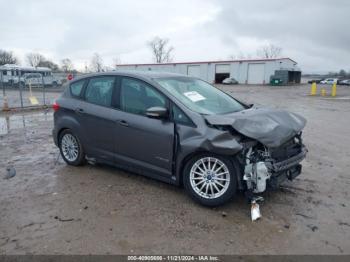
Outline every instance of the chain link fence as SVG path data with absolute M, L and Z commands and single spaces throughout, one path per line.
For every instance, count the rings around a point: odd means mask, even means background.
M 7 73 L 5 76 L 4 71 L 0 71 L 0 88 L 1 92 L 0 99 L 0 111 L 3 110 L 33 108 L 47 107 L 51 106 L 57 97 L 63 92 L 65 79 L 61 73 L 60 78 L 51 78 L 56 80 L 48 80 L 45 76 L 39 73 L 24 74 L 19 70 L 12 73 L 10 78 Z

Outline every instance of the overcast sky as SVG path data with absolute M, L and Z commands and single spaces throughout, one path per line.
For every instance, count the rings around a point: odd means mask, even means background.
M 282 56 L 296 60 L 303 71 L 314 72 L 345 69 L 350 72 L 350 1 L 346 0 L 244 0 L 240 1 L 226 0 L 175 0 L 171 1 L 161 0 L 120 0 L 78 0 L 74 1 L 36 0 L 0 0 L 1 13 L 0 18 L 0 49 L 12 51 L 19 57 L 22 64 L 26 63 L 25 54 L 29 52 L 39 52 L 58 63 L 63 58 L 71 58 L 76 67 L 80 69 L 88 64 L 93 53 L 98 52 L 103 58 L 105 65 L 112 65 L 117 57 L 122 63 L 143 63 L 152 62 L 152 57 L 146 42 L 155 36 L 169 38 L 174 50 L 174 61 L 200 61 L 226 59 L 231 55 L 248 54 L 256 58 L 256 49 L 268 42 L 283 48 Z

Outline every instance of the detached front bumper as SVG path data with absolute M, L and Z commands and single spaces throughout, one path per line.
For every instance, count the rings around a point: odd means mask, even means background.
M 303 146 L 300 153 L 294 156 L 282 161 L 278 162 L 273 162 L 269 168 L 272 172 L 279 172 L 287 170 L 297 165 L 305 158 L 307 153 L 307 149 L 304 147 Z
M 269 168 L 271 175 L 270 179 L 268 180 L 267 181 L 268 188 L 273 189 L 277 189 L 284 181 L 289 180 L 291 181 L 301 174 L 302 169 L 302 165 L 300 163 L 306 156 L 307 152 L 307 148 L 303 147 L 300 153 L 294 156 L 282 161 L 278 162 L 270 163 Z

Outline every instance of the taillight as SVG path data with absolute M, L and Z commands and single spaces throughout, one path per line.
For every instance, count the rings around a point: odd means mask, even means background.
M 55 101 L 52 106 L 52 107 L 55 112 L 59 110 L 60 107 L 58 103 Z

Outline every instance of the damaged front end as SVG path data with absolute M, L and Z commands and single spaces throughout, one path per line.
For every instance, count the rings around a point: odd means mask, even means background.
M 258 194 L 270 189 L 278 189 L 283 182 L 287 180 L 292 180 L 301 174 L 302 166 L 300 163 L 306 156 L 307 150 L 303 143 L 302 144 L 301 132 L 277 148 L 270 148 L 257 141 L 253 146 L 250 145 L 245 147 L 241 155 L 241 161 L 244 167 L 242 181 L 245 182 L 245 194 L 248 200 L 251 204 L 251 218 L 253 222 L 261 217 L 258 201 L 264 200 Z
M 243 181 L 245 181 L 247 194 L 251 199 L 253 193 L 263 193 L 267 188 L 276 189 L 281 185 L 281 183 L 287 180 L 292 180 L 299 175 L 300 175 L 302 167 L 300 163 L 306 156 L 307 150 L 302 142 L 301 133 L 300 133 L 277 148 L 269 148 L 258 142 L 254 146 L 246 147 L 242 153 L 242 162 L 244 161 Z
M 231 130 L 232 133 L 241 135 L 243 140 L 239 141 L 243 149 L 236 155 L 241 165 L 242 170 L 241 189 L 245 190 L 249 199 L 253 199 L 253 193 L 262 193 L 268 188 L 277 189 L 284 180 L 292 180 L 300 174 L 302 168 L 300 162 L 305 158 L 307 151 L 302 141 L 301 133 L 307 121 L 304 118 L 296 114 L 282 110 L 266 108 L 251 108 L 246 110 L 226 115 L 218 116 L 206 116 L 206 122 L 214 128 Z

